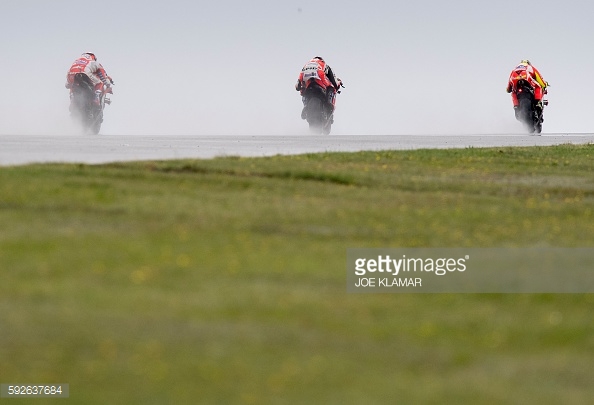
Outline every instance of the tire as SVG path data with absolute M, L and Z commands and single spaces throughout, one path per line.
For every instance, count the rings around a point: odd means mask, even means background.
M 333 122 L 333 119 L 332 114 L 327 120 L 326 124 L 323 126 L 322 133 L 324 135 L 329 135 L 331 131 L 331 127 Z
M 543 111 L 542 107 L 537 109 L 538 113 L 536 118 L 535 121 L 534 128 L 535 126 L 535 133 L 540 134 L 541 134 L 542 130 L 543 118 Z
M 90 130 L 91 134 L 96 135 L 98 135 L 100 131 L 101 127 L 101 122 L 96 122 L 91 126 L 89 130 Z
M 90 134 L 96 135 L 99 134 L 103 120 L 103 112 L 95 107 L 95 114 L 91 112 L 88 117 L 88 121 L 86 126 L 87 130 Z
M 535 129 L 535 126 L 533 117 L 534 113 L 532 107 L 532 100 L 526 97 L 524 97 L 519 100 L 519 116 L 520 120 L 525 126 L 529 133 L 534 133 Z
M 310 123 L 309 126 L 310 133 L 313 135 L 318 135 L 323 134 L 323 126 L 317 123 L 314 124 Z
M 307 111 L 306 115 L 310 130 L 311 134 L 321 134 L 323 130 L 323 117 L 321 101 L 318 97 L 313 97 L 308 100 L 306 107 Z

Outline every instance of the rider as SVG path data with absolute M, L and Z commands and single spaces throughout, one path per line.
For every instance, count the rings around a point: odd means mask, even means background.
M 302 96 L 304 107 L 301 114 L 301 118 L 305 120 L 305 108 L 306 100 L 304 96 L 304 92 L 310 84 L 310 79 L 314 79 L 317 84 L 326 92 L 326 100 L 334 111 L 334 105 L 333 101 L 335 93 L 339 91 L 341 83 L 341 80 L 335 76 L 331 68 L 326 63 L 322 57 L 316 56 L 310 60 L 307 64 L 305 64 L 300 73 L 295 88 Z
M 534 89 L 534 94 L 536 105 L 538 115 L 541 116 L 543 106 L 542 101 L 543 96 L 547 93 L 548 82 L 544 81 L 539 71 L 533 66 L 529 60 L 523 59 L 512 71 L 509 78 L 506 91 L 511 94 L 515 112 L 517 118 L 519 103 L 516 93 L 518 81 L 522 79 L 527 81 Z
M 83 73 L 89 78 L 94 86 L 95 92 L 95 103 L 99 105 L 99 98 L 102 92 L 114 94 L 111 85 L 115 83 L 102 66 L 98 61 L 94 53 L 86 52 L 81 55 L 81 57 L 74 61 L 67 74 L 67 81 L 65 87 L 70 90 L 70 96 L 72 100 L 72 85 L 76 74 Z

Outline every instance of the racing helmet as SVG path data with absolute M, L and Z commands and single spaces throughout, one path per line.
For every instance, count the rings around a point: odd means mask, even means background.
M 94 53 L 90 52 L 86 52 L 82 54 L 82 56 L 88 59 L 90 59 L 94 61 L 97 61 L 97 59 Z

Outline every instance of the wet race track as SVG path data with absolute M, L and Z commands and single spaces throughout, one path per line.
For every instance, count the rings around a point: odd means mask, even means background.
M 349 152 L 368 150 L 404 150 L 430 148 L 502 147 L 511 146 L 543 146 L 569 143 L 576 144 L 594 143 L 594 134 L 545 134 L 541 136 L 517 135 L 494 135 L 396 135 L 284 136 L 182 136 L 99 135 L 95 136 L 71 135 L 58 136 L 52 135 L 0 135 L 0 166 L 50 162 L 61 162 L 94 164 L 121 161 L 148 160 L 161 160 L 191 158 L 211 158 L 221 156 L 240 156 L 249 157 L 268 156 L 280 154 L 295 154 L 342 151 Z

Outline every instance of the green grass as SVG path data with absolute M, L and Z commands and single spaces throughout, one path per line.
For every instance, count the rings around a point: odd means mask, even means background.
M 250 159 L 233 157 L 208 160 L 123 163 L 96 166 L 51 164 L 0 168 L 0 383 L 70 383 L 70 403 L 83 404 L 241 404 L 532 403 L 536 404 L 589 403 L 594 396 L 594 324 L 591 316 L 594 294 L 346 294 L 346 249 L 356 247 L 421 247 L 594 246 L 594 145 L 550 147 L 332 153 Z M 60 402 L 36 398 L 35 404 Z M 1 399 L 16 404 L 27 401 Z

